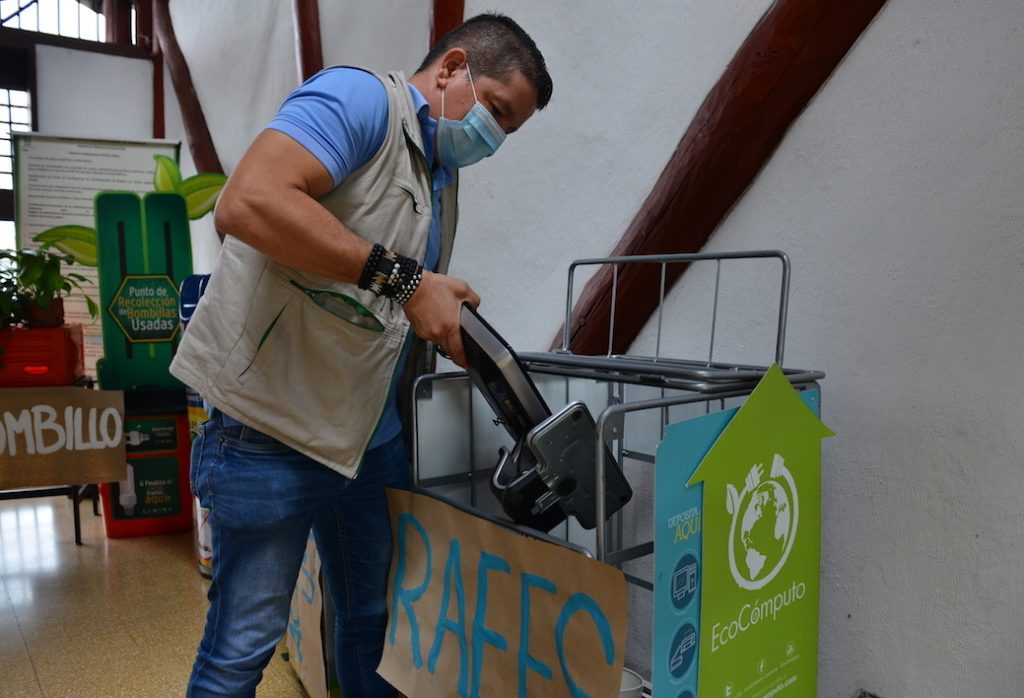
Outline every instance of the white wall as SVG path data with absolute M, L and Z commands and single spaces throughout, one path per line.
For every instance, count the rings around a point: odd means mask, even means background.
M 281 102 L 298 84 L 291 3 L 278 0 L 228 0 L 220 2 L 208 2 L 204 0 L 175 0 L 169 5 L 177 40 L 189 66 L 191 76 L 218 154 L 225 171 L 230 173 L 251 141 L 274 115 Z M 168 76 L 165 80 L 165 91 L 170 108 L 173 88 Z
M 1017 0 L 969 3 L 892 0 L 796 124 L 764 171 L 709 244 L 708 250 L 782 248 L 793 257 L 794 280 L 787 348 L 787 366 L 825 369 L 823 418 L 839 435 L 824 443 L 823 565 L 820 696 L 847 696 L 862 686 L 883 696 L 1018 696 L 1024 694 L 1021 630 L 1024 625 L 1024 443 L 1019 426 L 1024 400 L 1015 365 L 1024 341 L 1024 313 L 1018 300 L 1024 292 L 1024 173 L 1024 6 Z M 733 348 L 732 360 L 763 360 L 772 353 L 763 317 L 774 311 L 758 294 L 769 275 L 743 273 L 730 276 L 730 321 L 715 343 Z M 664 338 L 685 354 L 703 352 L 704 325 L 681 322 Z M 697 289 L 680 289 L 667 301 L 667 317 L 694 319 Z M 637 347 L 650 347 L 654 327 L 650 327 Z
M 371 3 L 364 0 L 332 0 L 320 3 L 321 42 L 325 66 L 354 65 L 380 72 L 400 70 L 411 77 L 429 49 L 432 3 L 421 0 L 381 0 Z
M 43 45 L 36 48 L 36 74 L 37 90 L 33 97 L 37 101 L 39 120 L 35 130 L 48 135 L 124 139 L 151 139 L 153 131 L 152 61 L 107 55 Z
M 175 0 L 169 5 L 177 39 L 190 69 L 191 76 L 219 157 L 226 172 L 231 172 L 252 140 L 274 116 L 285 97 L 300 84 L 292 3 L 279 0 L 224 0 L 214 3 L 203 0 Z M 429 44 L 430 2 L 401 0 L 373 3 L 340 0 L 320 3 L 322 46 L 325 65 L 355 64 L 378 70 L 398 69 L 413 73 Z M 210 215 L 192 223 L 194 269 L 198 274 L 212 271 L 219 245 Z M 166 123 L 167 137 L 182 140 L 182 170 L 185 177 L 196 172 L 189 152 L 180 113 L 169 74 L 165 73 Z
M 278 0 L 224 0 L 213 4 L 204 0 L 175 0 L 170 6 L 177 39 L 184 54 L 222 164 L 230 173 L 251 141 L 274 116 L 283 99 L 300 84 L 292 3 Z M 336 0 L 320 2 L 321 41 L 325 65 L 355 64 L 378 70 L 399 69 L 411 74 L 427 49 L 431 3 L 420 0 L 392 0 L 376 3 Z M 165 82 L 169 98 L 173 96 L 170 81 Z
M 564 316 L 567 265 L 576 258 L 608 255 L 649 192 L 701 102 L 770 2 L 766 0 L 711 2 L 646 1 L 641 6 L 618 2 L 555 3 L 538 0 L 496 3 L 466 2 L 466 17 L 496 9 L 516 19 L 536 41 L 546 59 L 555 84 L 551 103 L 504 143 L 496 156 L 461 172 L 460 237 L 452 259 L 451 274 L 464 276 L 482 297 L 481 311 L 518 349 L 547 350 Z
M 35 49 L 37 89 L 32 96 L 38 106 L 39 121 L 34 127 L 35 132 L 63 136 L 124 139 L 149 139 L 152 135 L 152 63 L 148 60 L 104 55 L 43 45 Z M 0 222 L 0 248 L 12 248 L 16 243 L 13 222 Z

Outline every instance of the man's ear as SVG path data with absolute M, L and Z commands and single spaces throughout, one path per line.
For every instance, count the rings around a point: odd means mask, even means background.
M 438 61 L 438 67 L 436 73 L 436 79 L 439 88 L 444 88 L 457 72 L 466 66 L 467 58 L 465 50 L 458 47 L 454 47 L 446 52 Z

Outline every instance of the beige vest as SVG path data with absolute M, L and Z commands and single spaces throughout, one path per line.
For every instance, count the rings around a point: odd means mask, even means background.
M 413 334 L 401 306 L 348 283 L 302 272 L 276 262 L 230 235 L 225 240 L 208 287 L 185 332 L 170 372 L 222 411 L 347 476 L 355 477 L 363 454 L 381 416 L 403 345 Z M 388 90 L 389 122 L 384 142 L 372 159 L 319 201 L 356 234 L 423 262 L 431 220 L 431 172 L 423 154 L 422 135 L 404 76 L 396 72 L 379 78 Z M 442 238 L 440 272 L 448 267 L 457 214 L 454 184 L 442 191 Z

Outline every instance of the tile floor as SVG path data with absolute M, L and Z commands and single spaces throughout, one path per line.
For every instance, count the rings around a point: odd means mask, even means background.
M 101 518 L 93 516 L 89 501 L 81 504 L 83 546 L 75 546 L 70 500 L 64 497 L 0 501 L 0 698 L 182 697 L 205 619 L 208 583 L 196 570 L 192 533 L 135 538 L 106 539 Z M 257 691 L 258 698 L 299 698 L 305 695 L 289 664 L 283 658 L 281 644 Z

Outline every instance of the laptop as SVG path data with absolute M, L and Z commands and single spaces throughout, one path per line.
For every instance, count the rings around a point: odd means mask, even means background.
M 469 304 L 463 304 L 460 315 L 461 333 L 470 379 L 486 400 L 515 443 L 512 452 L 503 449 L 490 482 L 492 491 L 513 521 L 547 532 L 573 514 L 584 528 L 596 527 L 595 485 L 596 432 L 591 414 L 583 403 L 574 402 L 553 414 L 510 345 Z M 606 514 L 614 513 L 632 498 L 632 491 L 610 451 L 605 447 Z

